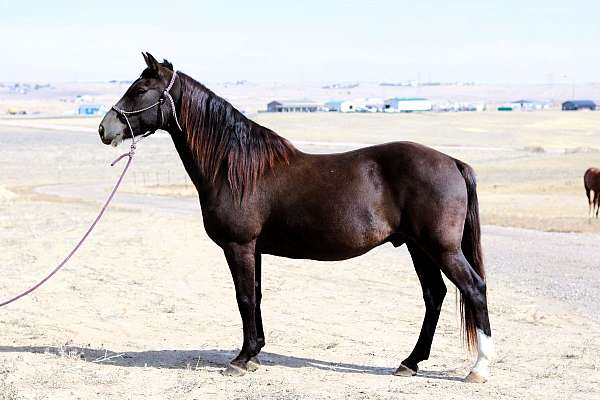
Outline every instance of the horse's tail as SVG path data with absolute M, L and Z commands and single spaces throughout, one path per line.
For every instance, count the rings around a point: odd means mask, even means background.
M 485 281 L 485 274 L 482 250 L 478 199 L 476 189 L 476 179 L 474 170 L 467 164 L 455 159 L 457 166 L 466 183 L 468 200 L 467 213 L 464 225 L 464 230 L 461 244 L 463 253 L 468 262 L 477 274 Z M 476 330 L 475 310 L 468 300 L 461 293 L 460 302 L 460 307 L 461 323 L 468 348 L 471 351 L 475 349 L 477 343 Z

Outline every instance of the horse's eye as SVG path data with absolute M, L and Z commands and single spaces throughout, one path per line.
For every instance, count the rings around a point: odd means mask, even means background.
M 140 87 L 138 88 L 133 92 L 137 95 L 139 95 L 144 93 L 148 90 L 146 88 Z

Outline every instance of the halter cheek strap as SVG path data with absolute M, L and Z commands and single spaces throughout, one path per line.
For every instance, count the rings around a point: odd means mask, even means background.
M 156 130 L 145 132 L 140 139 L 136 140 L 135 136 L 128 118 L 127 116 L 141 113 L 149 110 L 157 106 L 158 106 L 161 120 L 161 126 L 156 129 L 162 128 L 162 111 L 160 107 L 164 102 L 165 96 L 169 101 L 170 107 L 176 124 L 179 130 L 183 131 L 177 117 L 175 103 L 170 93 L 175 81 L 177 74 L 174 70 L 169 83 L 159 98 L 156 102 L 144 108 L 136 110 L 128 111 L 122 110 L 115 106 L 111 108 L 124 118 L 127 124 L 132 137 L 131 153 L 134 151 L 136 142 L 154 133 Z
M 169 84 L 165 90 L 164 89 L 163 95 L 166 96 L 170 103 L 173 116 L 177 126 L 180 131 L 183 131 L 177 117 L 174 99 L 172 97 L 170 93 L 170 91 L 174 84 L 176 77 L 176 71 L 173 71 L 173 73 Z

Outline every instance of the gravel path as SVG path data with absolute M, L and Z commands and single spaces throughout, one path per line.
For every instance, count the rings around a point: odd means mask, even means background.
M 600 301 L 600 235 L 543 232 L 523 229 L 492 226 L 485 226 L 483 230 L 484 249 L 487 259 L 487 266 L 491 281 L 500 280 L 507 286 L 533 296 L 543 296 L 574 307 L 592 318 L 598 319 L 600 315 L 598 308 Z

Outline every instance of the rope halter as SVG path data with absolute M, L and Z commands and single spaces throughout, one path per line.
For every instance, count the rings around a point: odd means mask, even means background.
M 132 142 L 129 153 L 122 156 L 113 163 L 112 165 L 128 154 L 131 158 L 133 156 L 136 148 L 136 143 L 148 136 L 152 134 L 158 129 L 162 128 L 162 111 L 160 107 L 164 103 L 165 97 L 168 99 L 173 116 L 177 126 L 180 131 L 183 131 L 177 117 L 174 100 L 170 93 L 175 81 L 177 74 L 174 70 L 168 86 L 163 91 L 158 100 L 154 103 L 146 107 L 137 110 L 127 111 L 120 109 L 115 105 L 112 106 L 112 109 L 125 119 L 126 122 L 132 137 Z M 153 130 L 145 133 L 137 140 L 127 116 L 141 113 L 149 110 L 157 106 L 159 107 L 159 114 L 161 119 L 160 126 Z

